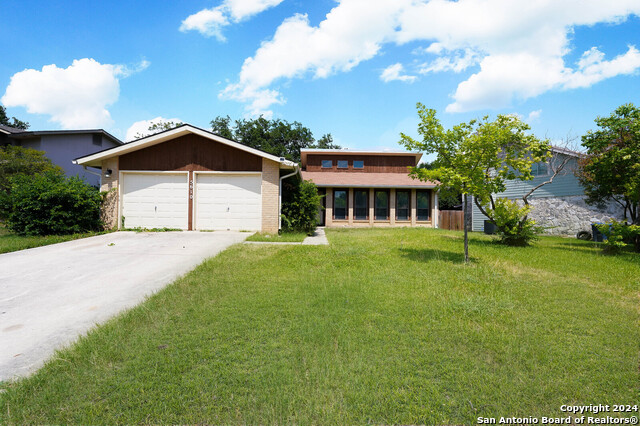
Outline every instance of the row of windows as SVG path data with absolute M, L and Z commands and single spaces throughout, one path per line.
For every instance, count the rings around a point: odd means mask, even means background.
M 337 169 L 347 169 L 349 166 L 349 160 L 337 160 Z M 364 160 L 353 160 L 353 169 L 364 169 Z M 324 168 L 333 168 L 333 160 L 322 160 L 321 167 Z
M 390 220 L 389 195 L 389 190 L 374 190 L 374 220 Z M 354 189 L 354 220 L 369 220 L 369 190 L 364 190 Z M 410 196 L 410 191 L 404 191 L 396 190 L 395 211 L 395 219 L 401 221 L 411 219 Z M 334 220 L 346 220 L 348 217 L 348 190 L 334 190 L 333 217 Z M 430 191 L 422 190 L 416 191 L 416 219 L 419 221 L 426 221 L 430 219 Z

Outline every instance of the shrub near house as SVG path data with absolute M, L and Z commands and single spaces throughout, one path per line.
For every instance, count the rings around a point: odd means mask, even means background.
M 85 183 L 77 177 L 67 178 L 56 172 L 47 172 L 30 176 L 22 175 L 17 176 L 12 179 L 9 191 L 0 197 L 0 217 L 4 218 L 8 229 L 22 235 L 45 235 L 68 234 L 99 230 L 102 224 L 99 217 L 101 197 L 97 189 Z

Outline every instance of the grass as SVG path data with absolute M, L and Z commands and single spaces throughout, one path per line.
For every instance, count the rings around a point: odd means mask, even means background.
M 8 231 L 4 226 L 0 225 L 0 254 L 53 244 L 102 234 L 103 232 L 97 232 L 76 234 L 64 235 L 42 236 L 21 236 Z
M 289 232 L 291 233 L 274 234 L 260 233 L 256 233 L 246 239 L 246 241 L 263 242 L 302 242 L 307 236 L 307 234 L 302 232 Z
M 206 262 L 141 305 L 96 329 L 70 348 L 62 351 L 32 377 L 0 386 L 0 424 L 224 423 L 383 424 L 475 424 L 478 416 L 566 417 L 560 405 L 635 404 L 639 401 L 640 307 L 640 256 L 628 252 L 616 257 L 603 256 L 592 242 L 546 237 L 530 248 L 509 248 L 491 243 L 486 235 L 472 234 L 470 248 L 472 265 L 462 264 L 462 238 L 460 232 L 419 229 L 375 229 L 371 230 L 327 230 L 330 246 L 277 246 L 237 245 Z

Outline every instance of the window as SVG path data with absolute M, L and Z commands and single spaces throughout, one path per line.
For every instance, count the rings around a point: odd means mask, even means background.
M 332 160 L 322 160 L 322 168 L 332 168 L 333 166 Z
M 548 173 L 548 168 L 546 163 L 540 162 L 542 163 L 534 163 L 532 166 L 532 175 L 535 176 L 546 176 Z
M 368 213 L 369 207 L 368 202 L 368 198 L 369 190 L 354 190 L 355 219 L 356 220 L 368 220 Z
M 337 168 L 343 168 L 341 169 L 348 168 L 348 160 L 338 160 L 337 163 Z
M 376 190 L 375 193 L 375 220 L 388 220 L 389 216 L 388 214 L 389 206 L 389 193 L 385 190 Z
M 348 205 L 347 196 L 347 191 L 343 190 L 334 190 L 334 210 L 333 215 L 335 220 L 343 220 L 347 219 L 347 203 Z
M 410 201 L 409 191 L 396 191 L 396 220 L 409 220 L 410 216 L 409 209 L 409 199 Z
M 417 220 L 421 221 L 425 221 L 429 220 L 430 206 L 430 191 L 417 191 L 416 195 L 417 197 Z
M 364 161 L 362 160 L 354 160 L 353 163 L 353 168 L 356 169 L 364 169 Z
M 92 141 L 93 145 L 102 146 L 102 135 L 98 134 L 93 134 L 92 137 Z

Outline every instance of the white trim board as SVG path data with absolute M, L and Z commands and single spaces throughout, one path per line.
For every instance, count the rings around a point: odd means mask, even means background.
M 286 167 L 295 167 L 296 163 L 275 156 L 214 134 L 190 125 L 186 124 L 164 132 L 153 135 L 116 147 L 73 160 L 74 164 L 100 167 L 103 160 L 122 155 L 159 144 L 189 134 L 195 134 L 213 141 L 221 143 L 251 154 L 274 161 Z

